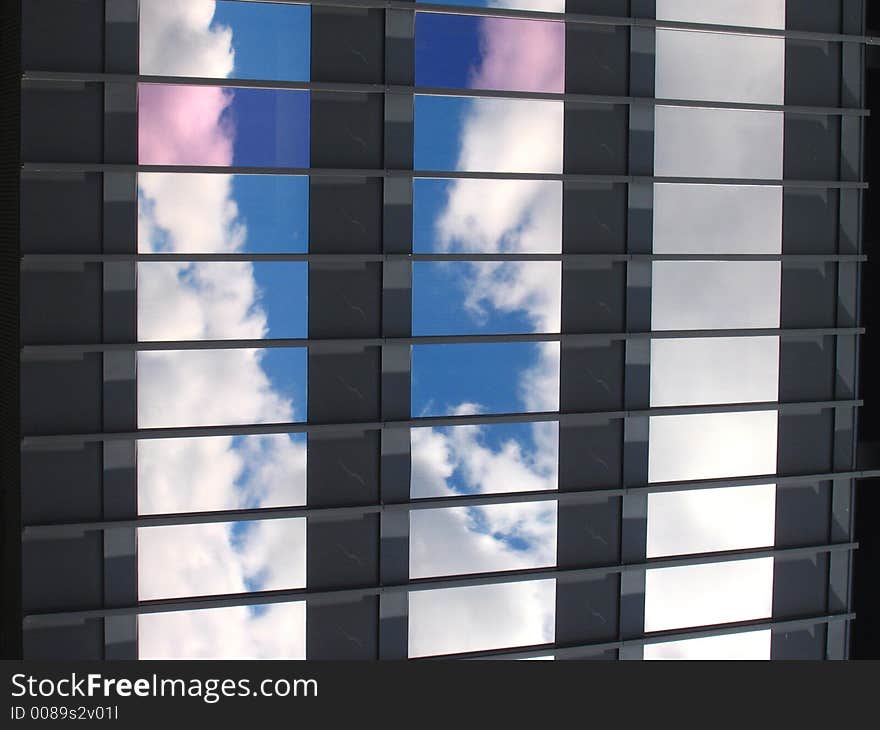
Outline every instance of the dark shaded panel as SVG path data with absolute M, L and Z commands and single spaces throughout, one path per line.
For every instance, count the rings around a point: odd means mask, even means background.
M 21 428 L 24 435 L 91 432 L 101 431 L 101 401 L 102 369 L 99 354 L 88 354 L 79 359 L 63 361 L 24 361 L 21 368 Z
M 829 539 L 829 524 L 831 513 L 831 482 L 822 482 L 810 485 L 787 486 L 777 485 L 775 536 L 774 544 L 778 547 L 790 547 L 826 544 Z
M 306 649 L 308 657 L 332 660 L 373 660 L 377 658 L 378 648 L 378 637 L 375 629 L 378 619 L 378 598 L 370 597 L 357 602 L 344 604 L 327 604 L 309 607 L 308 619 L 306 626 Z
M 827 626 L 823 624 L 807 629 L 783 632 L 773 631 L 771 639 L 771 659 L 776 660 L 823 660 L 826 656 L 826 646 Z
M 337 252 L 356 253 L 377 253 L 381 251 L 383 189 L 381 180 L 364 178 L 342 179 L 324 179 L 312 177 L 309 184 L 309 251 L 313 253 Z
M 773 597 L 773 616 L 777 618 L 794 617 L 824 614 L 827 608 L 828 572 L 828 555 L 824 554 L 809 558 L 776 558 L 774 566 Z
M 834 337 L 822 337 L 809 340 L 800 341 L 793 338 L 785 338 L 780 341 L 779 384 L 779 400 L 783 402 L 831 400 L 835 399 L 836 350 Z
M 21 276 L 21 334 L 23 341 L 29 344 L 52 344 L 101 341 L 101 325 L 102 281 L 100 266 L 96 264 L 87 264 L 78 270 L 56 271 L 23 270 Z
M 560 569 L 592 567 L 617 563 L 620 559 L 621 500 L 619 497 L 603 498 L 598 497 L 591 501 L 580 504 L 561 504 L 558 509 L 557 526 L 559 537 L 557 551 L 557 565 Z
M 96 252 L 100 251 L 102 186 L 101 175 L 95 174 L 40 175 L 23 173 L 21 185 L 21 244 L 23 253 L 49 253 Z
M 828 409 L 814 413 L 780 413 L 778 428 L 777 471 L 781 474 L 797 474 L 822 473 L 832 470 L 832 448 L 834 427 L 833 411 Z
M 102 590 L 103 536 L 99 531 L 92 531 L 75 538 L 38 540 L 24 540 L 22 547 L 23 581 L 23 610 L 32 612 L 92 608 L 102 604 Z
M 839 206 L 839 192 L 834 190 L 815 190 L 786 188 L 783 192 L 783 218 L 782 247 L 783 253 L 837 253 Z
M 93 520 L 102 518 L 101 479 L 102 449 L 100 444 L 90 443 L 78 448 L 50 451 L 24 450 L 21 455 L 22 483 L 22 520 L 31 523 L 62 521 Z
M 621 478 L 623 443 L 623 428 L 622 421 L 616 420 L 599 425 L 580 426 L 560 425 L 559 442 L 560 459 L 559 464 L 559 490 L 564 491 L 620 487 Z M 569 458 L 570 453 L 578 456 L 575 458 Z
M 366 348 L 346 353 L 320 353 L 310 349 L 308 364 L 308 396 L 309 420 L 314 423 L 357 421 L 368 421 L 380 417 L 379 398 L 380 387 L 379 348 Z
M 626 265 L 622 263 L 606 264 L 592 264 L 580 262 L 564 262 L 562 274 L 562 327 L 564 332 L 575 333 L 604 332 L 621 332 L 625 326 Z
M 74 71 L 87 71 L 100 72 L 104 70 L 104 0 L 25 0 L 22 4 L 22 63 L 25 70 Z
M 312 92 L 310 109 L 311 165 L 315 167 L 365 169 L 380 169 L 384 166 L 383 144 L 384 134 L 383 117 L 384 101 L 382 95 L 348 93 Z
M 624 342 L 614 342 L 604 345 L 572 345 L 564 344 L 561 349 L 560 376 L 561 395 L 560 402 L 565 411 L 593 411 L 623 409 L 623 390 Z
M 565 6 L 566 12 L 571 13 L 616 16 L 625 17 L 630 14 L 630 0 L 567 0 Z
M 821 32 L 840 32 L 841 28 L 840 22 L 841 16 L 841 0 L 824 0 L 820 3 L 813 0 L 786 0 L 786 28 L 791 29 Z
M 308 587 L 316 590 L 346 587 L 371 586 L 379 582 L 378 548 L 379 540 L 379 520 L 377 515 L 365 515 L 360 517 L 334 521 L 310 518 L 308 523 L 307 544 L 307 577 Z
M 626 248 L 627 209 L 627 185 L 595 184 L 573 181 L 566 181 L 563 185 L 563 253 L 623 253 Z
M 573 173 L 604 174 L 627 174 L 628 129 L 629 109 L 625 106 L 593 105 L 567 105 L 565 109 L 563 161 L 565 171 Z
M 313 337 L 335 338 L 378 337 L 381 333 L 381 265 L 374 263 L 334 263 L 311 263 L 309 267 L 309 334 Z
M 791 105 L 840 106 L 841 43 L 788 39 L 785 44 L 785 103 Z
M 308 489 L 308 503 L 312 506 L 338 506 L 372 504 L 378 501 L 379 491 L 379 431 L 367 431 L 358 436 L 326 435 L 311 434 L 308 439 L 307 481 Z
M 557 594 L 555 639 L 558 646 L 562 646 L 616 640 L 618 636 L 618 609 L 620 590 L 618 574 L 593 579 L 570 582 L 558 578 L 556 589 Z
M 70 626 L 62 626 L 26 628 L 23 633 L 24 656 L 29 660 L 43 661 L 74 660 L 103 660 L 104 637 L 103 620 L 94 619 Z
M 565 40 L 565 88 L 568 93 L 601 94 L 627 96 L 629 84 L 629 29 L 625 27 L 578 25 L 567 25 Z M 572 10 L 568 2 L 567 12 L 599 12 L 595 10 L 590 11 Z M 619 15 L 614 12 L 608 14 Z
M 22 88 L 22 135 L 21 140 L 22 160 L 26 162 L 66 162 L 99 163 L 103 161 L 103 90 L 101 85 L 67 83 L 50 85 L 27 81 Z
M 840 154 L 840 117 L 804 116 L 786 113 L 784 127 L 785 142 L 784 147 L 784 177 L 792 179 L 821 180 L 836 180 L 839 176 Z
M 311 8 L 311 80 L 317 81 L 384 83 L 384 37 L 385 15 L 382 9 L 334 8 L 316 6 Z
M 780 321 L 783 328 L 834 327 L 837 295 L 837 265 L 833 263 L 820 263 L 814 264 L 785 262 L 782 267 Z

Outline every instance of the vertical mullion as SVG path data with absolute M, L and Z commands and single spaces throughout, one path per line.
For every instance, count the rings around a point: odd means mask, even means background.
M 386 169 L 413 170 L 414 98 L 412 94 L 388 92 L 384 99 L 384 163 Z M 383 253 L 406 254 L 412 250 L 413 180 L 410 176 L 385 178 L 383 185 Z M 382 333 L 384 337 L 406 337 L 411 334 L 412 286 L 412 264 L 408 261 L 386 261 L 383 265 L 382 288 Z M 385 14 L 385 84 L 411 86 L 414 82 L 414 10 L 387 10 Z M 411 457 L 409 429 L 388 429 L 381 432 L 380 489 L 381 502 L 388 504 L 408 501 L 410 492 Z M 411 349 L 409 345 L 391 344 L 382 346 L 382 418 L 390 420 L 405 420 L 411 417 Z M 380 584 L 399 584 L 409 581 L 409 512 L 404 510 L 383 511 L 380 520 Z M 379 601 L 379 659 L 406 659 L 408 654 L 408 595 L 404 592 L 381 594 Z
M 105 173 L 103 181 L 103 253 L 137 253 L 137 182 L 135 173 Z M 103 263 L 102 333 L 104 342 L 129 342 L 137 340 L 137 321 L 136 262 Z M 137 86 L 126 82 L 104 84 L 104 163 L 137 163 Z M 130 519 L 137 516 L 137 442 L 119 442 L 103 444 L 103 515 L 105 519 Z M 106 352 L 103 356 L 103 422 L 105 430 L 137 429 L 136 353 Z M 134 528 L 104 530 L 104 605 L 130 605 L 138 600 L 136 533 Z M 122 0 L 105 6 L 105 24 L 104 71 L 110 73 L 138 73 L 138 0 Z M 119 616 L 104 619 L 104 655 L 106 659 L 137 659 L 137 616 Z

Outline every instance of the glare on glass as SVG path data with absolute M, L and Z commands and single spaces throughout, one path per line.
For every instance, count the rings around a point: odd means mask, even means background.
M 773 546 L 775 537 L 775 516 L 776 494 L 775 484 L 649 494 L 648 499 L 647 542 L 647 557 L 709 552 Z
M 689 566 L 649 569 L 645 577 L 645 631 L 656 631 L 765 618 L 771 615 L 773 586 L 773 558 L 751 559 Z
M 138 635 L 138 653 L 140 659 L 305 659 L 306 610 L 304 601 L 297 602 L 144 614 L 137 617 Z
M 662 106 L 655 107 L 655 127 L 654 168 L 657 176 L 756 179 L 778 180 L 782 178 L 783 148 L 783 116 L 782 112 Z
M 410 578 L 528 569 L 554 566 L 556 562 L 556 501 L 519 504 L 500 504 L 481 507 L 459 507 L 411 511 L 410 516 Z
M 655 253 L 754 254 L 777 254 L 781 252 L 782 221 L 782 188 L 775 186 L 757 186 L 678 184 L 654 184 L 653 217 L 653 249 Z
M 555 638 L 555 580 L 541 580 L 469 587 L 415 591 L 409 593 L 408 653 L 411 657 L 485 650 L 515 646 L 526 646 L 553 642 Z
M 779 261 L 659 261 L 652 264 L 652 328 L 657 330 L 696 329 L 779 328 L 781 268 Z
M 771 656 L 771 642 L 772 638 L 770 629 L 708 637 L 679 641 L 647 644 L 644 648 L 644 660 L 769 660 Z
M 137 528 L 138 596 L 142 600 L 300 588 L 305 587 L 306 567 L 305 517 L 228 523 L 211 523 Z
M 758 27 L 763 28 L 785 28 L 785 0 L 713 0 L 709 2 L 702 0 L 656 0 L 656 17 L 662 20 Z
M 658 29 L 656 33 L 656 54 L 655 87 L 657 97 L 663 99 L 703 100 L 772 104 L 782 104 L 784 100 L 784 67 L 785 39 L 733 34 L 682 31 Z
M 660 482 L 768 474 L 776 473 L 777 424 L 778 412 L 768 411 L 677 415 L 651 417 L 650 424 L 648 477 L 650 482 Z

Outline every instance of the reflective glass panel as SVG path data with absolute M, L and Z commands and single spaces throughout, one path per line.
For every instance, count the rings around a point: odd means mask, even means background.
M 555 580 L 543 580 L 471 587 L 416 591 L 409 592 L 409 657 L 485 650 L 513 646 L 539 644 L 553 642 L 555 634 Z
M 410 578 L 550 567 L 556 563 L 556 501 L 525 504 L 502 504 L 479 507 L 457 507 L 414 511 L 410 513 Z
M 749 632 L 662 643 L 649 644 L 644 647 L 644 660 L 770 660 L 772 631 L 762 630 Z
M 704 0 L 656 0 L 656 15 L 658 19 L 700 23 L 707 23 L 770 28 L 785 28 L 785 0 L 713 0 L 709 3 Z
M 138 616 L 138 650 L 140 659 L 305 659 L 306 610 L 304 600 L 298 602 L 145 614 Z
M 211 523 L 137 528 L 138 594 L 140 600 L 301 588 L 305 586 L 306 568 L 305 518 L 223 523 Z
M 427 87 L 463 88 L 561 93 L 564 89 L 565 41 L 565 24 L 551 21 L 425 13 L 416 13 L 415 85 Z

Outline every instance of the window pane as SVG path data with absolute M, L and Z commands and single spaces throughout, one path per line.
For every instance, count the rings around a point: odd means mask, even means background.
M 415 137 L 414 160 L 415 169 L 433 171 L 456 170 L 482 172 L 559 173 L 562 169 L 563 119 L 563 104 L 559 102 L 515 99 L 474 99 L 417 95 L 415 99 Z
M 414 184 L 414 225 L 413 248 L 415 253 L 444 252 L 492 253 L 504 252 L 560 253 L 562 228 L 562 183 L 554 181 L 415 179 Z
M 776 473 L 777 424 L 778 416 L 776 410 L 758 412 L 701 414 L 691 415 L 657 416 L 650 418 L 649 481 L 658 482 Z
M 412 326 L 414 335 L 431 335 L 484 333 L 497 334 L 559 331 L 561 295 L 561 264 L 557 262 L 438 262 L 413 264 L 413 315 Z
M 285 90 L 153 84 L 140 84 L 138 88 L 138 159 L 141 164 L 229 166 L 309 167 L 309 92 Z
M 652 327 L 659 330 L 681 329 L 778 328 L 779 324 L 781 269 L 779 262 L 727 261 L 659 261 L 652 265 Z
M 219 523 L 138 528 L 138 594 L 140 600 L 301 588 L 305 586 L 306 566 L 305 518 Z
M 648 500 L 647 556 L 652 557 L 773 546 L 775 538 L 775 515 L 776 493 L 775 484 L 650 494 Z
M 661 176 L 682 176 L 728 178 L 782 179 L 783 113 L 775 112 L 656 106 L 655 111 L 655 174 Z
M 558 470 L 558 422 L 533 424 L 498 424 L 411 429 L 411 495 L 413 499 L 466 494 L 532 491 L 556 489 Z
M 720 33 L 690 32 L 658 29 L 656 33 L 656 96 L 663 99 L 708 100 L 773 104 L 782 104 L 784 95 L 784 67 L 785 39 Z
M 544 12 L 565 12 L 565 4 L 564 0 L 454 0 L 446 4 L 459 6 L 476 7 L 505 8 L 523 10 L 532 10 Z M 430 2 L 430 0 L 417 0 L 417 2 Z
M 267 175 L 229 175 L 202 173 L 138 173 L 138 250 L 142 253 L 204 253 L 271 252 L 304 253 L 308 250 L 309 179 L 305 176 Z
M 556 564 L 556 501 L 525 504 L 503 504 L 480 507 L 459 507 L 414 511 L 410 513 L 410 578 L 548 567 Z
M 483 650 L 513 646 L 553 643 L 555 634 L 555 580 L 544 580 L 472 587 L 409 592 L 409 657 Z
M 749 632 L 680 641 L 649 644 L 644 647 L 644 660 L 769 660 L 771 651 L 771 630 L 762 630 Z
M 656 0 L 656 15 L 658 19 L 693 22 L 748 26 L 770 28 L 785 28 L 785 0 L 713 0 L 709 2 L 702 0 Z
M 565 28 L 563 23 L 506 18 L 468 16 L 445 14 L 416 13 L 415 85 L 430 87 L 489 89 L 560 93 L 564 90 Z
M 771 186 L 746 186 L 679 184 L 654 184 L 653 249 L 655 253 L 780 253 L 782 229 L 782 188 Z
M 138 427 L 143 428 L 306 421 L 306 381 L 307 355 L 305 349 L 279 349 L 266 350 L 245 349 L 148 352 L 138 352 Z
M 651 379 L 650 402 L 652 406 L 666 406 L 722 403 L 776 401 L 778 397 L 779 337 L 738 337 L 734 338 L 656 339 L 651 342 L 650 375 Z
M 306 496 L 306 439 L 304 434 L 278 434 L 272 435 L 143 440 L 137 444 L 138 514 L 172 513 L 304 505 Z
M 417 416 L 550 411 L 558 410 L 559 386 L 559 343 L 492 343 L 414 346 L 412 352 L 412 413 Z
M 763 618 L 771 615 L 773 578 L 773 558 L 762 558 L 711 564 L 646 570 L 645 615 L 645 631 L 657 631 Z
M 310 52 L 310 6 L 268 3 L 201 0 L 140 0 L 139 37 L 140 73 L 148 75 L 219 77 L 305 81 L 309 78 Z
M 308 265 L 304 263 L 278 262 L 202 262 L 198 263 L 156 262 L 138 263 L 138 332 L 140 341 L 154 340 L 296 338 L 307 336 Z
M 305 634 L 306 620 L 305 601 L 289 603 L 146 614 L 138 616 L 138 650 L 140 659 L 305 659 Z

